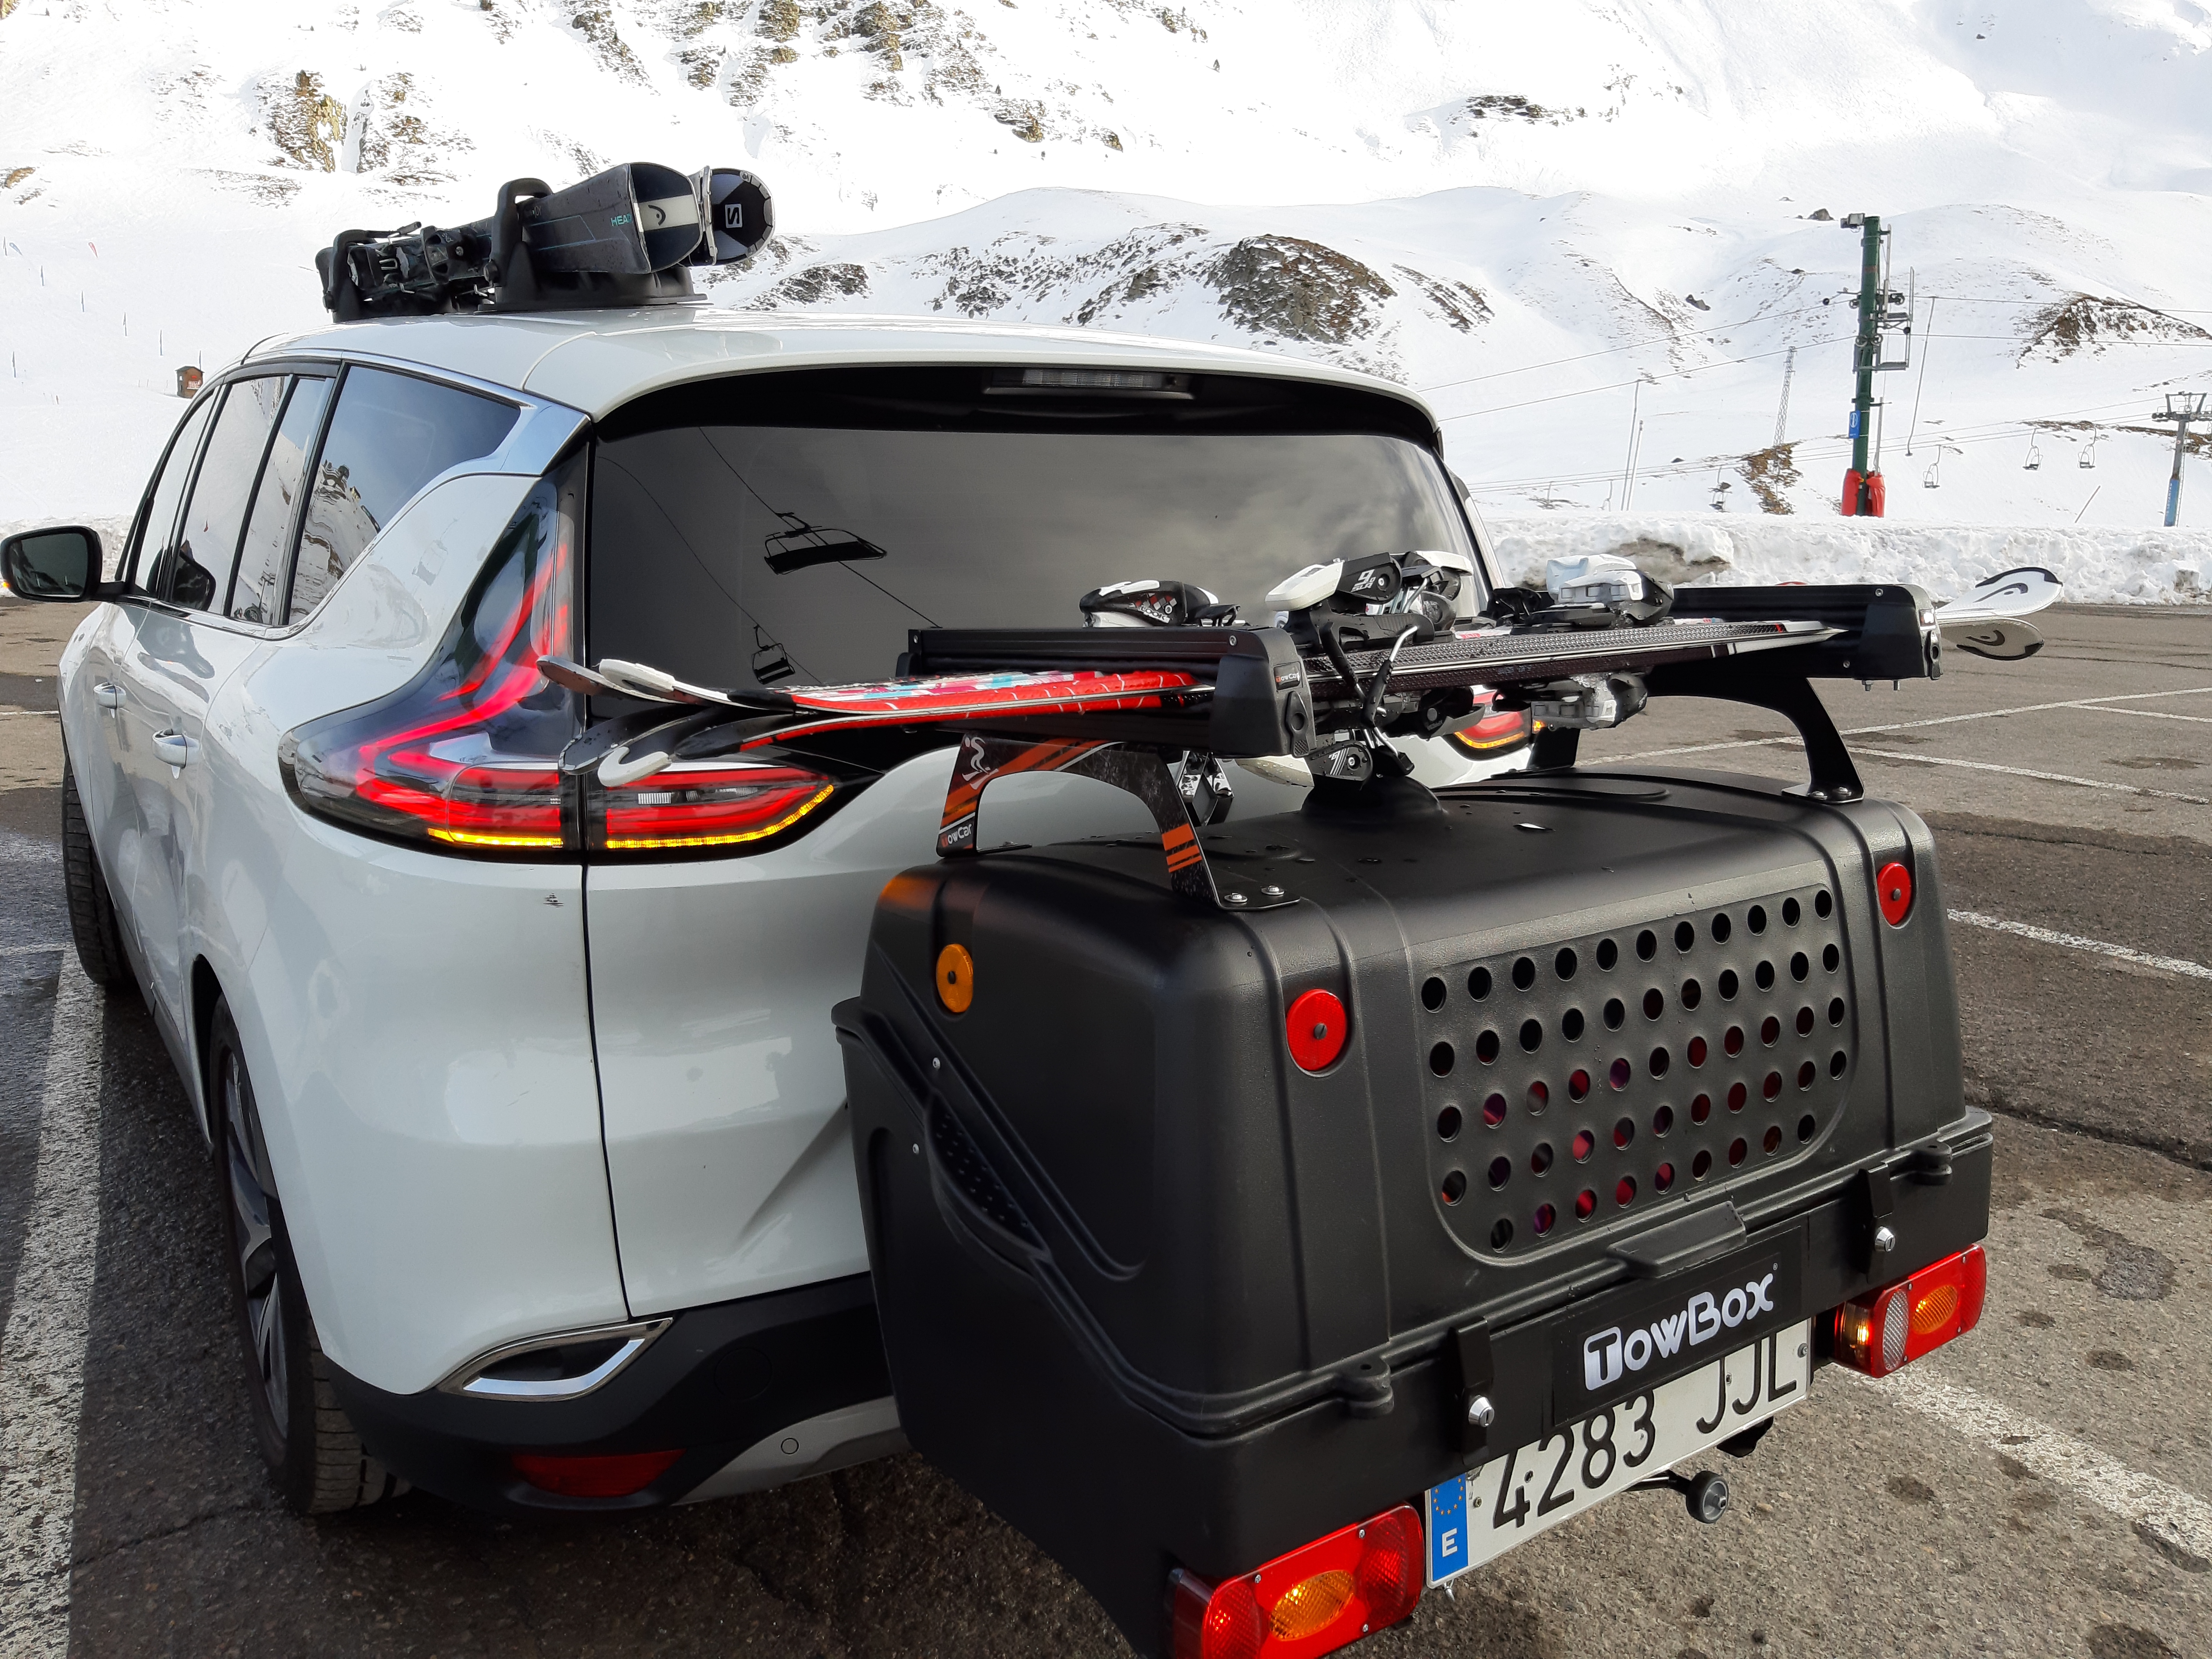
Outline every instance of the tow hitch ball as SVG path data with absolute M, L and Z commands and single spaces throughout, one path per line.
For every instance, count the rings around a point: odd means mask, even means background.
M 1690 1516 L 1699 1523 L 1711 1524 L 1719 1522 L 1729 1505 L 1729 1490 L 1726 1478 L 1717 1471 L 1705 1471 L 1691 1476 L 1671 1470 L 1637 1483 L 1638 1489 L 1669 1490 L 1681 1493 Z

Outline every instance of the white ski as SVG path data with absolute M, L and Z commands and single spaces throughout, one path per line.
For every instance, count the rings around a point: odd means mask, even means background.
M 2045 641 L 2039 631 L 2029 623 L 2006 617 L 1995 617 L 1980 623 L 1968 622 L 1943 627 L 1942 636 L 1947 644 L 1969 653 L 1996 660 L 2017 660 L 2033 655 L 2042 648 Z
M 1963 599 L 1938 605 L 1936 621 L 1948 635 L 1953 628 L 2000 618 L 2021 618 L 2043 610 L 2063 598 L 2063 584 L 2051 571 L 2037 566 L 2011 569 L 1983 580 Z

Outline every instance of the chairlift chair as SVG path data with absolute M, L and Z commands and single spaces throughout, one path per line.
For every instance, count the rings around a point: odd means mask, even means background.
M 2035 439 L 2032 436 L 2027 456 L 2023 463 L 2023 470 L 2033 471 L 2039 470 L 2041 464 L 2039 451 Z

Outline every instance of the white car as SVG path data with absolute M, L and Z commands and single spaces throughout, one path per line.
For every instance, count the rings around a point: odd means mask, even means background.
M 112 582 L 91 532 L 64 528 L 13 539 L 5 564 L 21 597 L 100 599 L 61 661 L 67 878 L 80 960 L 99 984 L 143 989 L 228 1182 L 234 1284 L 263 1447 L 287 1500 L 303 1511 L 367 1503 L 408 1481 L 489 1510 L 628 1508 L 748 1491 L 901 1444 L 873 1306 L 830 1006 L 856 991 L 872 908 L 889 876 L 932 859 L 952 750 L 869 768 L 793 749 L 684 763 L 622 788 L 564 759 L 588 729 L 643 708 L 550 684 L 540 655 L 640 662 L 714 685 L 856 681 L 893 674 L 912 626 L 1076 623 L 1078 595 L 1130 576 L 1190 580 L 1248 609 L 1298 567 L 1375 550 L 1445 550 L 1496 575 L 1424 404 L 1396 385 L 1273 356 L 1068 330 L 653 307 L 360 321 L 266 343 L 210 382 L 185 414 L 145 494 Z M 1146 823 L 1131 799 L 1083 779 L 1034 779 L 994 793 L 987 829 L 1033 841 Z M 1519 763 L 1527 720 L 1407 744 L 1423 782 L 1446 784 Z M 1297 799 L 1295 763 L 1235 770 L 1237 811 L 1278 811 Z

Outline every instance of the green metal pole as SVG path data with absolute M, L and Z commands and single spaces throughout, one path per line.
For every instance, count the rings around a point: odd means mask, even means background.
M 1855 362 L 1856 384 L 1852 466 L 1863 480 L 1869 471 L 1875 368 L 1879 356 L 1881 325 L 1885 301 L 1881 288 L 1881 231 L 1878 216 L 1868 214 L 1863 221 L 1861 279 Z M 1856 511 L 1864 511 L 1864 487 L 1862 483 L 1862 496 L 1854 505 Z

